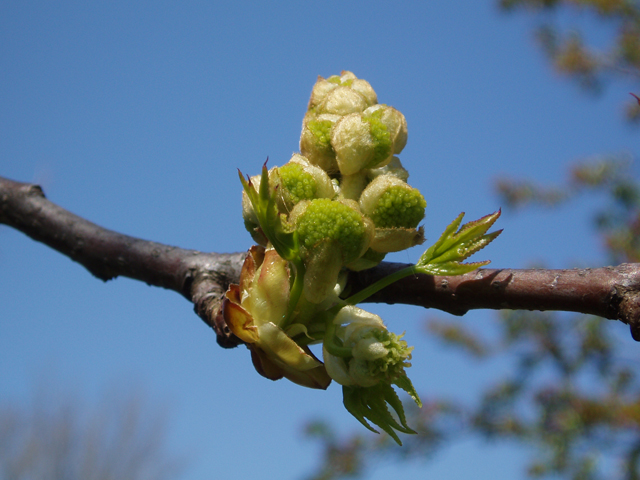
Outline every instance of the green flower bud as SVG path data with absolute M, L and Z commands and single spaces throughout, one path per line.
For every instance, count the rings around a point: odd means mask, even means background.
M 334 198 L 335 192 L 331 180 L 325 171 L 318 167 L 310 164 L 306 158 L 298 154 L 294 154 L 290 161 L 283 166 L 278 168 L 279 186 L 279 201 L 280 211 L 284 213 L 289 212 L 296 204 L 302 200 L 310 200 L 316 198 Z
M 331 293 L 337 281 L 340 270 L 344 265 L 357 259 L 366 251 L 373 236 L 373 223 L 361 214 L 356 202 L 346 200 L 340 201 L 332 201 L 328 199 L 317 199 L 309 201 L 303 201 L 297 204 L 291 214 L 290 221 L 299 238 L 301 255 L 307 269 L 304 280 L 304 295 L 311 303 L 319 303 Z
M 373 220 L 376 226 L 374 238 L 369 247 L 378 252 L 385 252 L 400 251 L 424 242 L 423 228 L 416 229 L 419 222 L 423 219 L 426 206 L 426 202 L 418 190 L 411 187 L 403 181 L 393 175 L 380 175 L 373 180 L 362 193 L 359 202 L 362 212 Z
M 356 202 L 342 201 L 332 201 L 328 199 L 317 199 L 307 202 L 300 202 L 291 214 L 292 221 L 295 223 L 303 254 L 309 256 L 317 244 L 324 240 L 330 240 L 338 244 L 341 249 L 341 259 L 343 264 L 356 259 L 366 251 L 371 233 L 364 216 L 360 212 Z
M 362 193 L 359 202 L 361 210 L 374 221 L 375 227 L 386 228 L 415 228 L 424 217 L 426 202 L 419 191 L 396 177 L 389 175 L 382 175 L 375 178 Z
M 300 151 L 311 163 L 321 168 L 328 173 L 335 173 L 339 171 L 336 159 L 336 155 L 331 143 L 331 131 L 334 125 L 341 117 L 339 115 L 307 113 L 303 122 L 303 127 L 300 140 Z
M 365 166 L 365 168 L 373 168 L 387 164 L 391 159 L 394 147 L 392 138 L 388 130 L 386 125 L 382 120 L 382 115 L 384 111 L 383 107 L 377 105 L 366 110 L 362 116 L 364 121 L 370 124 L 370 133 L 373 139 L 374 149 L 373 156 Z

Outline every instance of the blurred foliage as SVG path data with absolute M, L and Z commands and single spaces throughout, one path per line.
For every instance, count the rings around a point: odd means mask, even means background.
M 484 438 L 516 441 L 535 447 L 533 459 L 527 470 L 531 477 L 551 475 L 574 479 L 620 478 L 636 479 L 640 473 L 638 458 L 640 451 L 640 383 L 631 365 L 616 356 L 615 342 L 608 334 L 606 320 L 590 317 L 559 318 L 555 313 L 505 312 L 500 315 L 501 340 L 492 346 L 485 342 L 483 357 L 500 356 L 510 360 L 513 371 L 505 378 L 488 387 L 481 395 L 476 405 L 464 406 L 449 400 L 430 400 L 422 411 L 412 411 L 412 423 L 418 426 L 419 436 L 407 439 L 404 449 L 395 447 L 388 439 L 361 435 L 339 440 L 325 424 L 315 423 L 308 427 L 309 434 L 321 440 L 324 445 L 324 461 L 320 472 L 311 478 L 315 480 L 360 477 L 366 472 L 367 462 L 381 455 L 397 460 L 404 460 L 410 457 L 425 459 L 439 447 L 464 435 L 477 434 Z M 449 323 L 446 330 L 431 329 L 432 333 L 443 332 L 445 341 L 476 357 L 478 352 L 477 341 L 470 343 L 465 340 L 478 336 L 466 330 L 462 323 Z M 617 475 L 602 471 L 603 460 L 615 459 L 620 463 Z
M 535 13 L 540 21 L 535 35 L 557 71 L 574 79 L 584 88 L 593 92 L 599 92 L 609 79 L 625 80 L 632 90 L 640 89 L 640 2 L 632 0 L 498 0 L 502 11 L 510 12 L 525 10 Z M 640 103 L 631 97 L 626 100 L 626 117 L 633 122 L 640 122 Z M 601 33 L 610 30 L 614 32 L 603 42 Z M 593 22 L 598 22 L 598 28 L 593 29 Z
M 594 224 L 603 241 L 611 263 L 616 264 L 627 262 L 640 262 L 640 189 L 631 169 L 631 159 L 621 155 L 611 155 L 580 163 L 571 168 L 569 180 L 563 185 L 554 187 L 540 186 L 528 181 L 515 181 L 508 179 L 497 180 L 496 188 L 503 204 L 508 207 L 519 208 L 532 205 L 543 206 L 556 206 L 583 195 L 595 196 L 602 201 L 602 206 L 594 214 Z
M 508 371 L 481 391 L 473 402 L 465 404 L 456 399 L 426 398 L 423 409 L 409 412 L 411 425 L 418 425 L 419 435 L 408 437 L 403 447 L 396 447 L 386 436 L 360 435 L 338 437 L 325 422 L 315 421 L 306 428 L 308 436 L 321 444 L 323 452 L 319 468 L 308 480 L 323 480 L 364 477 L 374 461 L 427 460 L 450 443 L 463 438 L 476 437 L 527 448 L 531 455 L 526 474 L 532 478 L 559 478 L 577 480 L 615 479 L 640 480 L 640 378 L 637 367 L 637 345 L 629 346 L 629 338 L 618 338 L 619 330 L 606 319 L 553 312 L 504 311 L 496 316 L 496 326 L 482 329 L 494 333 L 491 337 L 471 327 L 463 320 L 428 320 L 424 332 L 465 356 L 472 362 L 499 362 Z M 499 0 L 504 11 L 532 11 L 540 20 L 537 36 L 556 69 L 574 79 L 590 91 L 599 92 L 607 80 L 625 81 L 640 95 L 640 2 L 627 0 Z M 515 211 L 532 206 L 550 208 L 588 197 L 597 201 L 593 216 L 594 228 L 612 263 L 640 262 L 640 182 L 633 174 L 630 155 L 605 155 L 580 162 L 573 166 L 565 183 L 557 186 L 539 185 L 529 181 L 502 179 L 495 184 L 504 207 Z M 627 114 L 630 120 L 640 121 L 640 102 L 635 95 L 628 98 Z

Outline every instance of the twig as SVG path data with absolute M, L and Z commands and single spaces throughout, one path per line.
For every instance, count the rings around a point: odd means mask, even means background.
M 128 236 L 105 229 L 71 213 L 47 200 L 39 186 L 16 182 L 0 177 L 0 224 L 5 224 L 58 251 L 84 266 L 95 276 L 105 281 L 121 275 L 178 292 L 193 303 L 196 313 L 216 331 L 219 345 L 233 347 L 240 343 L 217 315 L 220 298 L 230 284 L 238 281 L 244 253 L 222 254 L 188 250 Z M 595 315 L 618 320 L 630 325 L 633 338 L 640 341 L 640 264 L 624 264 L 616 267 L 564 270 L 526 269 L 482 269 L 465 275 L 452 277 L 421 275 L 406 278 L 382 290 L 366 301 L 370 302 L 407 304 L 439 309 L 460 316 L 473 309 L 561 310 Z M 407 266 L 406 264 L 384 262 L 376 268 L 351 273 L 347 287 L 350 293 L 356 292 L 385 276 Z

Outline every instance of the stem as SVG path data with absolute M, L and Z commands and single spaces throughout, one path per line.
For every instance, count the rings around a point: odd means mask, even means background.
M 353 295 L 349 297 L 345 300 L 347 304 L 355 305 L 364 301 L 369 297 L 386 287 L 408 276 L 418 273 L 418 268 L 416 265 L 412 265 L 395 272 L 379 280 Z
M 286 316 L 283 322 L 282 328 L 286 328 L 291 322 L 293 314 L 302 294 L 304 285 L 304 279 L 305 269 L 304 264 L 298 257 L 297 261 L 292 261 L 295 271 L 294 276 L 295 276 L 293 284 L 290 292 L 290 296 L 288 308 Z
M 333 321 L 335 315 L 329 316 L 326 322 L 326 328 L 325 335 L 323 341 L 323 345 L 329 353 L 335 356 L 344 358 L 348 358 L 353 356 L 352 349 L 335 344 L 336 336 L 336 329 L 337 327 Z M 326 313 L 329 313 L 333 309 L 332 309 Z

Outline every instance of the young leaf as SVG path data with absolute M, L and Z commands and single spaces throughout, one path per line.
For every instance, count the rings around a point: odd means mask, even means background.
M 290 232 L 286 229 L 278 210 L 276 202 L 276 193 L 271 191 L 269 180 L 269 173 L 265 163 L 262 168 L 259 190 L 238 171 L 241 183 L 252 205 L 258 219 L 260 228 L 266 237 L 281 257 L 289 261 L 296 262 L 299 258 L 299 244 L 296 232 Z
M 460 214 L 445 230 L 436 243 L 427 250 L 421 257 L 416 266 L 418 272 L 436 275 L 458 275 L 470 272 L 490 262 L 488 261 L 465 264 L 461 262 L 486 246 L 500 234 L 502 230 L 486 234 L 487 230 L 492 226 L 501 214 L 500 210 L 492 214 L 460 226 L 464 213 Z

